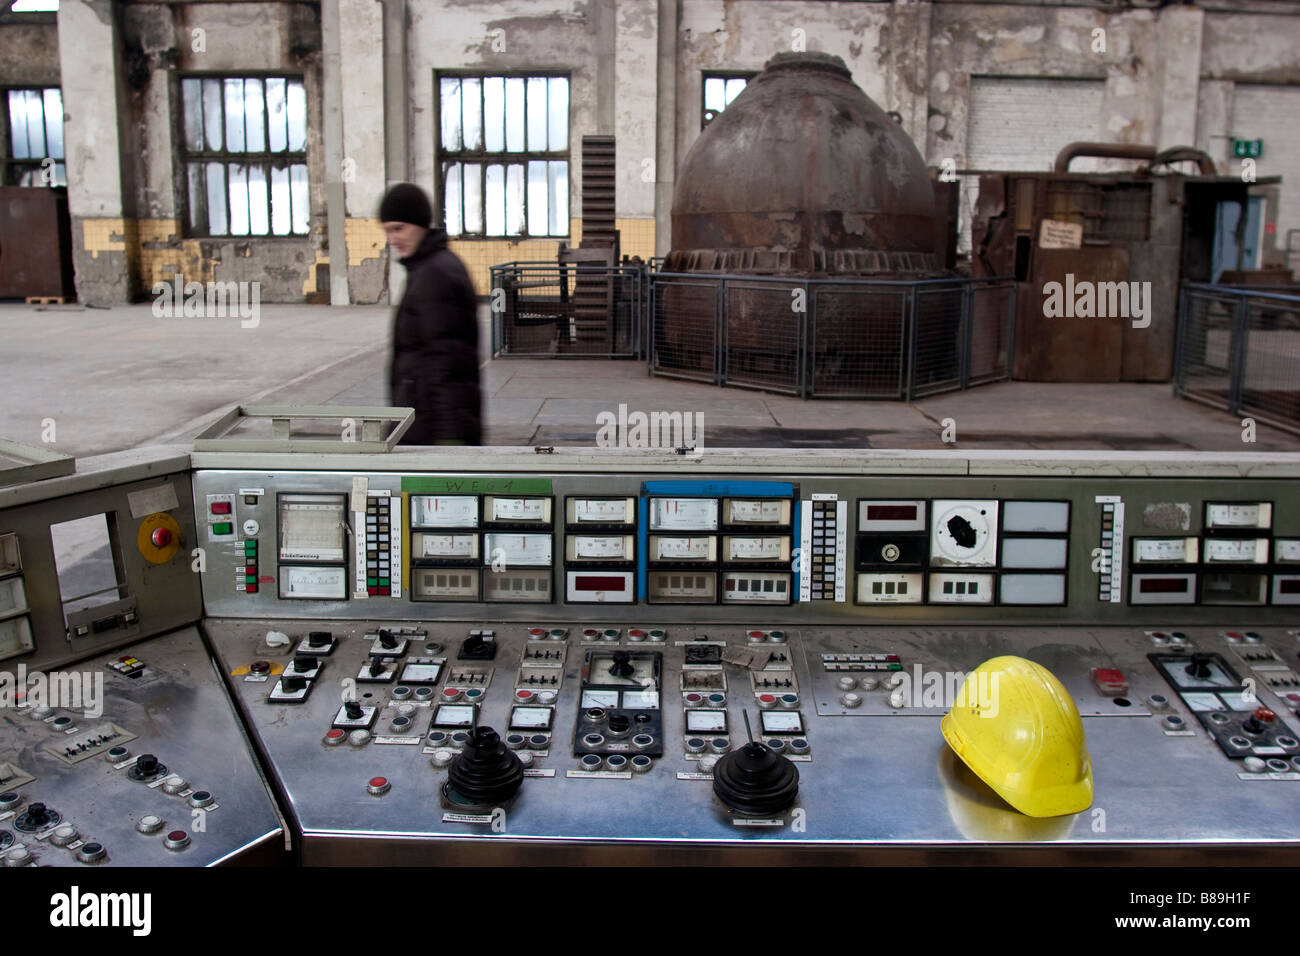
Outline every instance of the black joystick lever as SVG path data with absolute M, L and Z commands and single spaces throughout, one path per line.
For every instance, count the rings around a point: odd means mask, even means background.
M 1186 673 L 1191 676 L 1198 679 L 1205 679 L 1211 677 L 1211 670 L 1209 664 L 1211 659 L 1209 654 L 1201 653 L 1197 653 L 1192 655 L 1191 662 L 1184 668 Z
M 623 651 L 617 651 L 613 653 L 613 662 L 608 672 L 613 676 L 623 678 L 631 677 L 634 673 L 634 668 L 631 662 L 631 657 L 629 652 Z
M 521 786 L 523 779 L 523 766 L 516 753 L 507 749 L 494 729 L 477 726 L 476 710 L 470 735 L 465 747 L 448 768 L 448 779 L 442 791 L 449 802 L 460 805 L 496 805 L 511 799 Z
M 398 639 L 389 631 L 385 629 L 380 629 L 378 633 L 379 642 L 384 649 L 391 650 L 398 646 Z
M 356 701 L 347 701 L 344 705 L 346 718 L 350 720 L 360 720 L 363 716 L 363 712 L 362 705 Z
M 752 816 L 768 816 L 782 812 L 792 804 L 798 792 L 798 772 L 793 763 L 761 743 L 753 740 L 747 711 L 743 711 L 748 743 L 739 750 L 728 753 L 714 767 L 714 793 L 723 805 L 735 812 Z
M 386 668 L 382 662 L 378 660 L 372 660 L 368 666 L 368 673 L 370 677 L 375 678 L 385 673 Z

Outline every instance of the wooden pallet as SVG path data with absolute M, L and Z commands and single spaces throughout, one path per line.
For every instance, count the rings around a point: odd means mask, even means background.
M 42 305 L 55 304 L 66 304 L 70 301 L 67 297 L 59 296 L 28 296 L 24 299 L 26 304 L 38 304 Z

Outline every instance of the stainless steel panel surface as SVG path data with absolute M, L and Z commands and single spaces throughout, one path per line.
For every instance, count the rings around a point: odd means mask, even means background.
M 583 777 L 573 756 L 573 733 L 578 720 L 579 670 L 586 644 L 572 622 L 551 748 L 532 765 L 555 775 L 526 778 L 498 824 L 445 822 L 438 792 L 447 772 L 433 767 L 422 743 L 324 744 L 348 678 L 355 676 L 371 644 L 362 633 L 382 622 L 208 620 L 205 625 L 225 668 L 239 671 L 258 658 L 284 664 L 290 650 L 269 648 L 264 638 L 271 627 L 300 640 L 310 630 L 331 630 L 339 641 L 305 704 L 268 704 L 269 683 L 235 682 L 240 701 L 304 831 L 304 861 L 373 863 L 531 859 L 579 862 L 626 845 L 631 858 L 645 857 L 647 846 L 679 861 L 690 850 L 715 861 L 744 848 L 798 855 L 816 849 L 909 851 L 913 855 L 960 849 L 990 854 L 1036 847 L 1044 856 L 1083 850 L 1163 847 L 1181 851 L 1254 847 L 1300 851 L 1300 773 L 1248 774 L 1207 738 L 1145 656 L 1156 649 L 1141 628 L 1004 628 L 823 627 L 789 631 L 788 642 L 812 759 L 797 763 L 801 781 L 795 807 L 778 826 L 741 826 L 714 797 L 708 780 L 678 777 L 697 768 L 683 753 L 684 717 L 678 684 L 685 644 L 703 636 L 745 648 L 747 627 L 668 625 L 664 651 L 664 752 L 649 772 L 620 779 Z M 1031 819 L 1008 806 L 956 759 L 938 731 L 944 707 L 890 708 L 887 689 L 863 690 L 864 704 L 853 711 L 839 704 L 835 675 L 821 670 L 822 654 L 897 653 L 905 671 L 967 671 L 996 654 L 1017 653 L 1049 666 L 1080 704 L 1094 771 L 1095 799 L 1089 811 L 1059 818 Z M 520 623 L 484 619 L 473 624 L 421 623 L 450 662 L 470 627 L 494 629 L 499 644 L 494 678 L 483 700 L 481 722 L 503 732 L 521 652 L 530 642 Z M 744 669 L 727 664 L 727 708 L 733 742 L 742 737 L 742 708 L 757 725 L 759 707 Z M 1131 685 L 1127 708 L 1098 692 L 1090 676 L 1093 667 L 1121 668 Z M 395 711 L 391 685 L 356 685 L 365 705 L 381 707 L 374 733 L 382 736 Z M 1171 736 L 1145 701 L 1163 693 L 1194 732 Z M 1187 629 L 1192 648 L 1228 653 L 1217 629 Z M 1295 638 L 1278 629 L 1256 629 L 1278 651 L 1294 653 Z M 1259 696 L 1296 729 L 1283 701 L 1264 689 Z M 378 797 L 365 786 L 374 776 L 387 777 L 392 789 Z M 414 734 L 428 729 L 428 708 L 417 705 Z M 623 634 L 616 649 L 648 648 Z M 645 627 L 663 624 L 653 613 L 642 613 Z
M 17 793 L 22 800 L 15 810 L 0 811 L 0 842 L 4 832 L 29 849 L 38 866 L 201 866 L 244 861 L 279 862 L 285 835 L 275 804 L 219 676 L 197 630 L 191 627 L 63 668 L 83 691 L 81 702 L 103 706 L 100 716 L 90 716 L 84 708 L 56 706 L 41 720 L 28 705 L 0 711 L 0 762 L 35 778 L 22 784 L 0 782 L 0 790 Z M 65 846 L 55 824 L 30 833 L 18 829 L 18 819 L 37 802 L 61 816 L 60 825 L 73 825 L 79 835 Z M 52 754 L 100 729 L 125 732 L 70 765 Z M 127 775 L 137 756 L 153 753 L 169 772 L 153 781 L 135 781 Z M 129 654 L 147 665 L 134 679 L 109 669 L 107 665 Z M 102 844 L 107 854 L 101 863 L 80 863 L 77 850 L 91 842 Z M 190 844 L 175 851 L 163 846 L 169 831 L 185 830 Z M 158 816 L 161 827 L 148 835 L 136 829 L 142 817 Z M 190 804 L 195 791 L 209 791 L 215 804 L 201 809 Z M 121 740 L 130 756 L 109 762 L 107 750 Z M 167 779 L 179 775 L 187 784 L 176 793 L 167 793 Z M 13 661 L 3 665 L 10 686 L 19 675 Z M 71 718 L 71 729 L 59 729 L 59 718 Z M 94 687 L 102 678 L 102 698 Z

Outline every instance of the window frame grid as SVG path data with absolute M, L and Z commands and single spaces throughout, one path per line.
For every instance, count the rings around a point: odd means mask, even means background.
M 176 206 L 186 238 L 226 240 L 281 240 L 302 241 L 311 235 L 311 181 L 308 162 L 310 105 L 305 74 L 281 71 L 242 71 L 236 74 L 222 71 L 186 71 L 175 74 L 173 129 L 174 141 L 181 146 L 176 152 L 178 200 Z M 261 80 L 261 120 L 265 149 L 255 152 L 230 152 L 227 147 L 225 80 Z M 230 165 L 242 165 L 247 173 L 258 166 L 265 174 L 267 233 L 251 232 L 253 218 L 251 197 L 246 211 L 250 232 L 237 234 L 230 231 Z M 285 151 L 270 151 L 271 131 L 266 80 L 279 79 L 285 81 Z M 222 85 L 220 126 L 223 150 L 207 149 L 206 116 L 201 84 L 206 80 L 216 80 Z M 212 233 L 208 206 L 207 165 L 214 162 L 221 164 L 222 186 L 226 204 L 226 233 Z M 200 82 L 200 110 L 199 125 L 203 147 L 195 151 L 190 148 L 186 130 L 184 83 L 187 79 Z M 289 232 L 280 234 L 274 231 L 275 216 L 272 195 L 272 171 L 278 167 L 289 177 Z M 303 87 L 303 145 L 301 150 L 289 149 L 289 87 L 295 80 Z M 294 231 L 293 168 L 302 166 L 307 188 L 304 231 Z M 191 163 L 200 166 L 201 194 L 196 205 L 191 200 L 189 170 Z M 197 208 L 196 222 L 191 222 L 191 205 Z M 245 140 L 247 136 L 247 123 L 245 119 Z
M 62 89 L 60 85 L 42 86 L 15 84 L 0 86 L 0 119 L 2 123 L 0 130 L 0 144 L 3 148 L 0 158 L 0 186 L 22 188 L 66 188 L 66 131 L 62 109 Z M 11 92 L 34 92 L 40 95 L 42 114 L 42 134 L 44 142 L 44 154 L 39 157 L 19 158 L 13 155 L 12 118 L 9 105 Z M 49 150 L 50 120 L 45 101 L 48 91 L 58 91 L 61 110 L 58 119 L 60 130 L 60 138 L 63 143 L 63 156 L 52 156 Z M 39 173 L 46 158 L 54 160 L 54 170 L 62 170 L 62 182 L 56 174 L 48 184 L 39 182 Z M 29 170 L 36 174 L 37 182 L 24 187 L 19 181 L 22 174 Z
M 707 105 L 706 94 L 707 82 L 711 79 L 720 79 L 724 81 L 724 98 L 725 96 L 725 81 L 736 79 L 744 79 L 747 85 L 762 71 L 752 70 L 702 70 L 700 86 L 700 127 L 702 131 L 713 120 L 706 118 L 710 108 Z M 725 112 L 725 108 L 714 116 L 714 120 L 721 112 Z
M 560 69 L 488 70 L 435 70 L 433 75 L 437 180 L 436 224 L 446 228 L 446 205 L 444 191 L 449 167 L 458 163 L 461 168 L 459 179 L 461 231 L 449 238 L 470 241 L 488 241 L 563 240 L 571 236 L 573 178 L 572 78 L 569 71 Z M 566 132 L 566 148 L 562 151 L 528 150 L 528 79 L 565 79 L 568 88 L 565 124 Z M 502 150 L 487 150 L 486 108 L 483 81 L 495 77 L 524 79 L 523 120 L 524 150 L 511 151 L 506 148 L 506 120 L 503 107 Z M 536 235 L 528 231 L 528 167 L 531 162 L 547 162 L 549 196 L 549 163 L 563 161 L 566 165 L 565 207 L 563 218 L 564 232 Z M 443 107 L 442 83 L 444 79 L 479 79 L 478 112 L 480 148 L 464 149 L 463 99 L 461 132 L 462 148 L 454 151 L 445 148 L 442 133 Z M 488 232 L 487 198 L 487 167 L 501 165 L 508 191 L 509 166 L 521 166 L 523 170 L 523 203 L 521 231 L 517 234 Z M 478 207 L 483 232 L 465 232 L 465 167 L 472 165 L 480 169 Z M 550 113 L 547 109 L 547 125 L 549 137 Z M 508 224 L 508 200 L 505 212 Z

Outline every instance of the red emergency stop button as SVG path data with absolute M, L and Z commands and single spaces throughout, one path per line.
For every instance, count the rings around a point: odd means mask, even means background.
M 1129 692 L 1129 685 L 1121 670 L 1112 668 L 1094 668 L 1092 672 L 1093 681 L 1103 695 L 1117 696 Z
M 153 545 L 157 548 L 165 548 L 172 543 L 173 537 L 171 530 L 164 527 L 160 527 L 153 530 L 150 535 L 150 539 Z
M 387 792 L 391 788 L 391 784 L 387 778 L 382 776 L 371 777 L 366 788 L 369 793 L 373 795 L 381 795 Z

